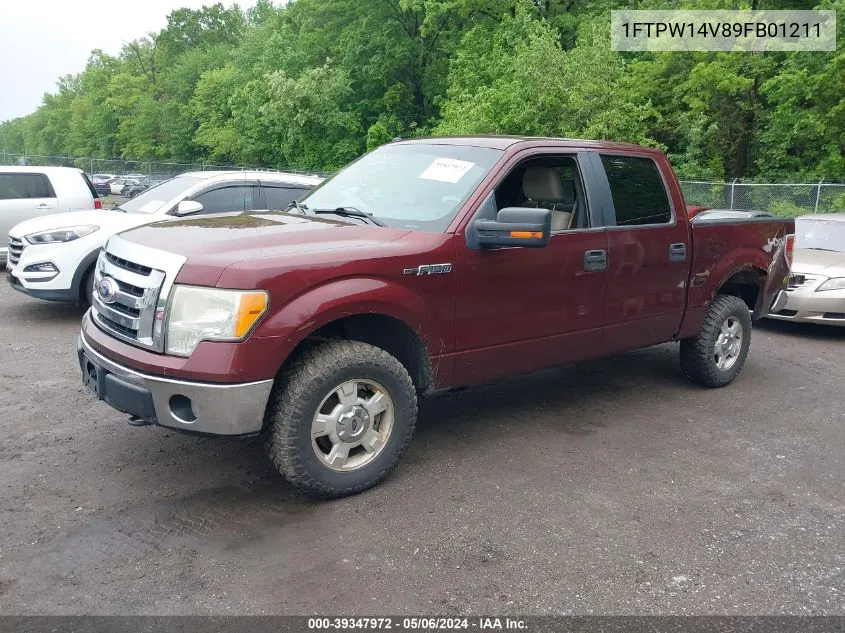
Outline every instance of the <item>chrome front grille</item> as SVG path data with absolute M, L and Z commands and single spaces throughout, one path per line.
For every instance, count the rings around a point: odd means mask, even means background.
M 152 268 L 118 257 L 106 251 L 105 256 L 108 261 L 125 270 L 139 274 L 143 276 L 149 276 L 152 272 Z
M 93 294 L 92 315 L 96 324 L 111 335 L 134 345 L 159 352 L 163 351 L 164 323 L 168 296 L 176 275 L 185 261 L 184 257 L 139 245 L 116 236 L 110 239 L 98 258 L 94 280 L 95 289 Z M 107 278 L 114 280 L 111 292 L 105 293 L 109 288 L 109 282 L 100 283 Z
M 10 237 L 8 244 L 8 263 L 12 266 L 16 266 L 24 249 L 25 245 L 23 241 L 15 238 Z

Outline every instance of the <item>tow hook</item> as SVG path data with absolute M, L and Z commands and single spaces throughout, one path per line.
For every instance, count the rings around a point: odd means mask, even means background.
M 131 416 L 128 421 L 128 424 L 132 426 L 137 427 L 149 426 L 153 424 L 153 423 L 147 420 L 141 418 L 137 416 Z

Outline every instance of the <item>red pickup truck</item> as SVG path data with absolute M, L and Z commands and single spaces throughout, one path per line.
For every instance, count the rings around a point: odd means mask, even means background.
M 85 316 L 77 347 L 83 381 L 91 391 L 138 425 L 155 424 L 195 434 L 233 436 L 265 433 L 271 459 L 287 480 L 320 498 L 357 493 L 379 482 L 394 468 L 410 441 L 415 426 L 418 396 L 671 341 L 680 341 L 681 371 L 693 381 L 711 388 L 726 385 L 737 376 L 748 354 L 753 319 L 779 308 L 787 281 L 794 222 L 771 218 L 689 220 L 680 188 L 666 157 L 657 150 L 630 145 L 561 139 L 483 137 L 419 139 L 393 142 L 362 157 L 287 210 L 194 217 L 137 228 L 110 239 L 97 263 L 93 305 Z

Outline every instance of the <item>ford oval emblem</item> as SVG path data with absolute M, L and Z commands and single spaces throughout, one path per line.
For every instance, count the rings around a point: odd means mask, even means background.
M 107 304 L 113 303 L 116 299 L 119 291 L 119 287 L 117 281 L 110 277 L 104 277 L 97 283 L 96 287 L 97 293 L 102 303 Z

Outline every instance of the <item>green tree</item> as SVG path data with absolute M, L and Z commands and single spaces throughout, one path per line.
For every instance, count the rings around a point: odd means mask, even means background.
M 649 142 L 647 123 L 653 114 L 650 102 L 637 100 L 624 58 L 610 50 L 606 25 L 601 21 L 584 22 L 579 33 L 578 45 L 570 51 L 563 51 L 556 31 L 545 21 L 537 18 L 530 5 L 523 3 L 492 32 L 482 27 L 476 27 L 464 36 L 451 67 L 447 95 L 442 107 L 442 119 L 434 131 L 445 134 L 500 134 L 554 136 L 571 136 Z

